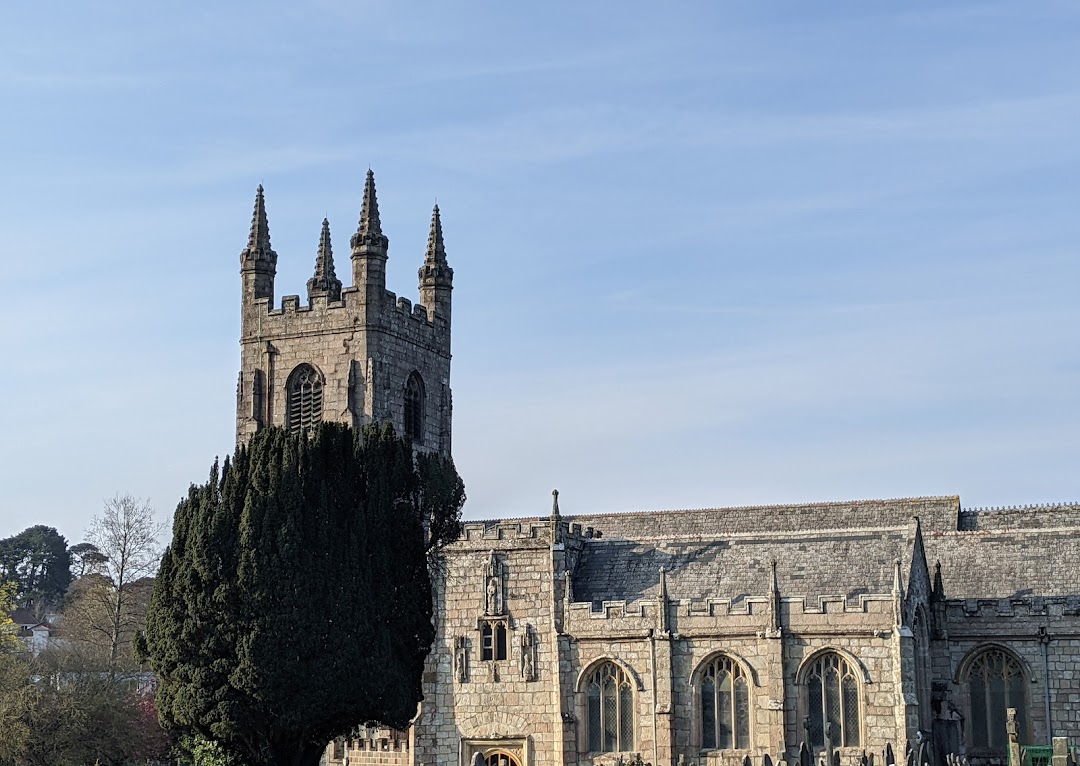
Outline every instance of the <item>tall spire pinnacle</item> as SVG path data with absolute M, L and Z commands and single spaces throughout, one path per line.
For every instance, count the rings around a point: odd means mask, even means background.
M 426 307 L 430 318 L 439 315 L 449 323 L 451 316 L 451 294 L 453 279 L 453 270 L 447 262 L 439 205 L 435 203 L 433 210 L 424 262 L 418 272 L 421 302 Z
M 894 608 L 894 622 L 896 627 L 903 627 L 905 624 L 904 607 L 904 601 L 905 597 L 901 569 L 901 561 L 898 557 L 894 562 L 893 592 Z
M 431 263 L 446 264 L 446 255 L 439 208 L 437 202 L 433 209 L 425 258 L 425 263 Z
M 259 260 L 271 260 L 276 262 L 276 255 L 271 247 L 269 229 L 265 205 L 263 186 L 260 184 L 257 188 L 254 208 L 247 246 L 241 253 L 242 259 Z
M 388 242 L 382 231 L 373 171 L 369 167 L 365 181 L 362 205 L 358 228 L 351 242 L 353 248 L 363 245 L 381 245 L 384 250 L 387 246 Z
M 779 587 L 777 568 L 777 562 L 775 559 L 770 562 L 770 584 L 769 607 L 770 630 L 777 635 L 782 628 L 781 623 L 781 595 Z
M 325 295 L 328 301 L 337 301 L 341 299 L 341 292 L 342 284 L 337 278 L 335 272 L 328 219 L 324 217 L 316 260 L 314 276 L 308 280 L 307 286 L 309 300 L 318 295 Z

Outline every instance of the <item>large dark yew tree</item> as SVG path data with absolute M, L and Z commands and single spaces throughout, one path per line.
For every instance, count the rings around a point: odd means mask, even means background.
M 359 437 L 345 425 L 323 424 L 308 436 L 292 436 L 278 428 L 264 430 L 219 469 L 216 462 L 206 485 L 193 486 L 176 511 L 172 542 L 163 557 L 151 601 L 145 638 L 138 643 L 159 677 L 158 709 L 166 726 L 215 742 L 244 766 L 304 766 L 316 764 L 326 743 L 358 725 L 372 722 L 406 728 L 420 701 L 423 664 L 434 638 L 428 558 L 432 549 L 455 538 L 465 491 L 450 459 L 418 455 L 387 426 L 366 428 Z

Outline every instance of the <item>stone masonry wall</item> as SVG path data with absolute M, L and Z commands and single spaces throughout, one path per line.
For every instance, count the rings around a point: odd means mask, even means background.
M 418 764 L 467 764 L 475 749 L 502 748 L 519 755 L 523 763 L 556 763 L 561 756 L 560 713 L 553 690 L 560 664 L 553 626 L 552 551 L 549 530 L 541 526 L 509 524 L 486 528 L 467 524 L 462 540 L 447 555 L 445 576 L 437 586 L 436 602 L 439 614 L 436 643 L 429 658 L 424 687 L 425 699 L 416 728 L 416 756 Z M 506 660 L 481 661 L 480 621 L 485 615 L 485 568 L 493 553 L 503 572 L 505 611 L 508 627 Z M 522 639 L 529 634 L 535 643 L 535 675 L 524 678 Z M 454 664 L 458 641 L 464 641 L 465 667 L 463 672 Z

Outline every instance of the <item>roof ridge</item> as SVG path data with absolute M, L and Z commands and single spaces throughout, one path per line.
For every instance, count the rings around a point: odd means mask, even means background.
M 709 511 L 781 510 L 810 509 L 843 506 L 854 506 L 868 504 L 912 503 L 926 501 L 959 501 L 959 495 L 942 495 L 940 496 L 920 496 L 897 498 L 885 498 L 839 501 L 820 501 L 809 503 L 791 503 L 730 506 L 716 506 L 696 508 L 675 508 L 629 511 L 613 511 L 597 513 L 564 513 L 562 517 L 565 521 L 613 516 L 628 517 L 637 517 L 661 514 L 695 513 Z M 533 516 L 511 517 L 480 519 L 463 519 L 463 523 L 481 523 L 485 524 L 510 523 L 530 521 L 544 521 L 547 517 Z
M 1033 510 L 1049 508 L 1076 508 L 1080 507 L 1080 501 L 1063 501 L 1059 502 L 1052 502 L 1028 504 L 993 506 L 961 507 L 961 513 L 969 513 L 998 512 L 1016 510 Z

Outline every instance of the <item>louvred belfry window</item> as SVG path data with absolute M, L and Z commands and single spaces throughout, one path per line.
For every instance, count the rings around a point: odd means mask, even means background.
M 291 433 L 297 433 L 311 429 L 322 420 L 322 408 L 323 386 L 321 377 L 311 365 L 303 364 L 292 371 L 287 384 L 287 425 Z

